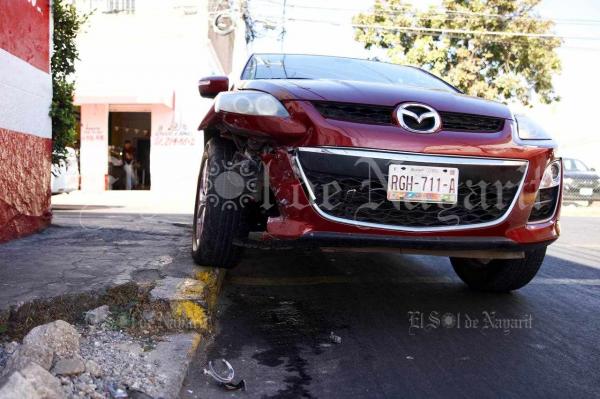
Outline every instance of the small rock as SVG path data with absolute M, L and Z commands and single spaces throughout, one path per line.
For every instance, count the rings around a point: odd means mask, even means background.
M 78 378 L 78 380 L 87 385 L 90 385 L 94 383 L 93 379 L 90 374 L 86 371 L 85 373 L 80 375 Z
M 91 310 L 85 313 L 85 320 L 88 324 L 92 325 L 96 325 L 106 321 L 106 320 L 110 314 L 109 308 L 106 304 L 93 310 Z
M 143 349 L 140 344 L 134 343 L 121 343 L 117 345 L 117 349 L 130 354 L 132 356 L 138 356 L 142 354 L 143 353 Z
M 90 374 L 92 376 L 97 378 L 102 376 L 102 371 L 99 366 L 95 361 L 91 360 L 87 360 L 85 363 L 85 368 L 86 372 Z
M 43 369 L 48 370 L 51 368 L 54 356 L 53 352 L 50 348 L 32 343 L 25 343 L 18 347 L 12 356 L 8 359 L 5 370 L 5 374 L 13 371 L 17 371 L 25 367 L 30 363 L 35 363 L 42 367 Z
M 61 385 L 58 379 L 56 378 L 46 370 L 34 363 L 31 363 L 18 372 L 30 383 L 42 399 L 62 399 L 64 395 Z
M 75 357 L 73 358 L 61 359 L 56 362 L 52 370 L 55 375 L 66 376 L 79 375 L 85 371 L 85 365 L 83 361 L 80 357 Z
M 57 321 L 36 327 L 29 332 L 23 339 L 23 345 L 34 344 L 44 347 L 49 347 L 55 355 L 62 357 L 69 357 L 79 353 L 80 337 L 77 331 L 73 326 L 66 322 L 58 319 Z

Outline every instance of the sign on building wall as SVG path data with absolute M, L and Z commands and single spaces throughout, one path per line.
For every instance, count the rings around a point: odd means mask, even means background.
M 190 129 L 186 123 L 178 123 L 174 122 L 169 125 L 159 125 L 156 131 L 154 141 L 153 139 L 153 144 L 160 146 L 196 146 L 196 138 L 197 134 L 195 130 Z

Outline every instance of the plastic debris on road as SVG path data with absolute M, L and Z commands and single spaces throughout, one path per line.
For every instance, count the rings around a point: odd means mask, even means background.
M 204 369 L 204 374 L 212 377 L 216 381 L 221 384 L 223 388 L 230 391 L 235 390 L 246 390 L 246 384 L 244 380 L 240 380 L 237 384 L 232 383 L 235 376 L 235 372 L 234 369 L 228 361 L 224 359 L 219 359 L 220 365 L 216 371 L 215 367 L 212 361 L 208 361 L 208 369 Z
M 329 337 L 332 342 L 336 344 L 340 344 L 342 343 L 342 339 L 341 337 L 337 335 L 332 331 L 330 334 L 330 337 Z

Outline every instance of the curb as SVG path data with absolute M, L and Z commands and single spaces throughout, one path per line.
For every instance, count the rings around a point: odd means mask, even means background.
M 171 312 L 171 317 L 180 325 L 185 324 L 197 332 L 169 336 L 166 341 L 159 344 L 149 356 L 158 360 L 161 373 L 166 376 L 167 384 L 159 391 L 149 393 L 154 396 L 169 399 L 174 399 L 178 398 L 192 360 L 201 343 L 201 334 L 206 335 L 210 333 L 215 314 L 215 309 L 224 279 L 226 273 L 224 269 L 219 269 L 204 267 L 198 267 L 193 278 L 183 278 L 167 277 L 158 281 L 150 293 L 150 300 L 168 302 Z
M 143 284 L 130 282 L 100 291 L 74 295 L 69 295 L 24 303 L 9 310 L 0 312 L 0 338 L 21 339 L 31 328 L 59 319 L 72 323 L 82 323 L 84 312 L 103 305 L 107 305 L 120 311 L 123 316 L 128 311 L 129 327 L 134 329 L 143 326 L 145 322 L 141 316 L 146 312 L 162 314 L 162 318 L 155 320 L 154 324 L 163 334 L 163 340 L 148 355 L 151 359 L 155 360 L 159 371 L 165 378 L 166 384 L 162 387 L 147 393 L 157 398 L 173 399 L 177 398 L 190 365 L 203 337 L 210 333 L 218 298 L 225 275 L 225 270 L 206 267 L 194 267 L 193 276 L 188 278 L 166 277 L 151 284 Z
M 201 341 L 201 336 L 197 333 L 187 333 L 168 336 L 165 341 L 158 344 L 155 349 L 148 354 L 149 359 L 158 364 L 158 372 L 165 377 L 166 382 L 164 386 L 155 390 L 146 392 L 155 398 L 176 399 L 179 395 L 183 382 L 195 353 L 197 350 Z
M 168 277 L 157 281 L 155 286 L 150 292 L 150 302 L 169 304 L 170 316 L 176 325 L 201 332 L 209 332 L 214 310 L 225 274 L 224 270 L 204 267 L 199 267 L 193 278 L 186 278 Z

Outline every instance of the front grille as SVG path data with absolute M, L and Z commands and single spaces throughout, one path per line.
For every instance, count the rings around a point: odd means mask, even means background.
M 504 119 L 477 115 L 457 113 L 447 112 L 439 112 L 442 119 L 442 129 L 450 131 L 477 132 L 484 132 L 489 133 L 501 131 L 504 126 Z
M 341 154 L 306 151 L 298 151 L 298 160 L 308 184 L 314 196 L 313 200 L 318 209 L 327 216 L 358 224 L 373 224 L 387 226 L 422 229 L 458 226 L 473 226 L 497 221 L 505 215 L 510 208 L 518 192 L 526 167 L 526 163 L 489 165 L 433 163 L 428 161 L 425 165 L 446 167 L 450 166 L 459 168 L 458 202 L 454 204 L 444 204 L 393 202 L 387 200 L 386 192 L 389 164 L 419 165 L 424 162 L 406 161 L 394 159 L 382 159 Z
M 390 125 L 394 124 L 392 116 L 396 107 L 362 104 L 316 101 L 312 103 L 323 117 L 330 119 L 345 121 L 356 123 L 380 125 Z M 439 112 L 442 122 L 442 129 L 447 131 L 492 133 L 501 131 L 504 127 L 504 119 L 486 116 L 470 114 L 450 112 Z
M 325 118 L 352 122 L 357 123 L 383 125 L 390 125 L 393 123 L 392 114 L 395 108 L 394 107 L 360 104 L 328 102 L 313 102 L 314 106 L 321 114 Z
M 530 215 L 529 221 L 532 222 L 540 221 L 548 219 L 554 214 L 559 196 L 559 188 L 557 185 L 556 187 L 548 188 L 539 190 L 536 196 L 535 203 Z

